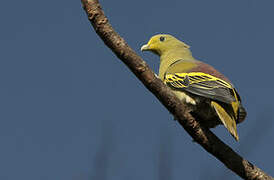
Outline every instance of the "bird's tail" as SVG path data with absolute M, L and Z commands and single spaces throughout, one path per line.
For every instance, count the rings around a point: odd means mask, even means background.
M 239 138 L 237 133 L 236 124 L 235 118 L 229 115 L 225 109 L 219 104 L 217 102 L 211 101 L 211 105 L 215 110 L 218 116 L 224 125 L 233 137 L 238 141 L 239 141 Z

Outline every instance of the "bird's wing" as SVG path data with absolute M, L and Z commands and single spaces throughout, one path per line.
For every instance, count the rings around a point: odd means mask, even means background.
M 166 74 L 164 80 L 167 85 L 172 88 L 178 90 L 184 91 L 200 96 L 212 99 L 213 100 L 219 101 L 224 103 L 231 104 L 234 102 L 240 103 L 239 102 L 236 91 L 233 86 L 229 83 L 221 79 L 211 75 L 201 72 L 191 72 L 189 73 L 182 73 Z

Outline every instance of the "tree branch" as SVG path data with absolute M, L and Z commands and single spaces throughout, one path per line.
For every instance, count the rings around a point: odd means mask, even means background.
M 251 180 L 269 180 L 273 178 L 240 156 L 224 143 L 209 130 L 201 126 L 190 113 L 190 109 L 178 99 L 168 87 L 159 79 L 155 76 L 153 71 L 148 66 L 144 60 L 134 52 L 112 27 L 103 12 L 98 0 L 81 0 L 89 20 L 97 33 L 108 47 L 113 51 L 120 60 L 128 66 L 128 67 L 138 78 L 159 100 L 176 118 L 186 131 L 191 135 L 193 139 L 203 147 L 206 151 L 210 153 L 222 162 L 227 167 L 244 179 Z

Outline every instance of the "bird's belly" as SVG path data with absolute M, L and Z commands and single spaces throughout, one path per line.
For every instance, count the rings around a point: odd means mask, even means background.
M 178 98 L 185 103 L 189 105 L 191 105 L 192 113 L 203 126 L 210 128 L 212 128 L 220 124 L 221 124 L 221 122 L 217 116 L 214 110 L 211 106 L 210 104 L 210 100 L 202 97 L 194 96 L 196 95 L 191 95 L 186 92 L 174 90 L 173 91 Z
M 195 99 L 191 97 L 184 92 L 175 90 L 176 91 L 173 91 L 178 98 L 182 101 L 188 104 L 196 105 L 196 103 Z

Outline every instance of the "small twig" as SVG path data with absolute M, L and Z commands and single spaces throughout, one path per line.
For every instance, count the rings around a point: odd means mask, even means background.
M 82 3 L 90 21 L 96 32 L 104 42 L 116 55 L 122 62 L 126 64 L 129 68 L 139 79 L 159 100 L 176 118 L 186 131 L 191 135 L 193 139 L 201 145 L 206 151 L 210 153 L 222 162 L 226 166 L 241 177 L 248 180 L 269 180 L 273 178 L 240 156 L 224 143 L 209 130 L 200 126 L 199 124 L 189 112 L 188 107 L 180 101 L 162 81 L 155 76 L 153 71 L 148 66 L 143 59 L 134 52 L 112 27 L 108 21 L 102 10 L 98 0 L 82 0 Z

